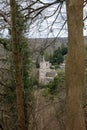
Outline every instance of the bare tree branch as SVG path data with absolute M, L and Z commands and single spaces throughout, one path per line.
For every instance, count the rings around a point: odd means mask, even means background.
M 7 16 L 6 16 L 4 12 L 0 10 L 0 16 L 3 17 L 4 21 L 7 22 L 11 27 L 11 20 L 10 22 Z

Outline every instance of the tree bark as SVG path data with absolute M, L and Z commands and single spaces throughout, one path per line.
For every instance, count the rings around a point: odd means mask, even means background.
M 16 8 L 17 10 L 16 5 L 16 1 L 14 0 L 10 0 L 11 16 L 11 21 L 12 37 L 13 52 L 14 60 L 15 71 L 16 87 L 16 92 L 17 102 L 18 118 L 18 130 L 26 130 L 25 119 L 24 107 L 23 92 L 22 88 L 23 88 L 22 84 L 22 80 L 21 69 L 20 65 L 21 61 L 20 63 L 19 51 L 18 47 L 20 39 L 18 34 L 19 34 L 18 30 L 19 32 L 17 20 L 16 14 L 17 16 L 16 12 Z
M 68 54 L 66 64 L 66 114 L 67 112 L 66 119 L 66 130 L 85 130 L 85 124 L 83 111 L 82 106 L 83 108 L 82 99 L 84 83 L 84 49 L 83 32 L 83 0 L 67 0 L 67 10 L 68 28 Z

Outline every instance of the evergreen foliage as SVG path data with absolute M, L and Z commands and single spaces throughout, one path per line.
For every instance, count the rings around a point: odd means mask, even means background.
M 67 54 L 67 48 L 63 43 L 61 46 L 61 52 L 63 56 Z
M 3 45 L 4 49 L 6 49 L 8 51 L 12 50 L 11 49 L 10 40 L 6 38 L 0 38 L 0 44 Z
M 67 47 L 63 45 L 65 44 L 62 44 L 61 47 L 60 47 L 56 50 L 54 51 L 53 56 L 50 57 L 50 61 L 52 65 L 60 65 L 58 64 L 63 63 L 64 59 L 64 55 L 68 54 L 67 53 Z
M 36 63 L 36 68 L 39 68 L 40 67 L 39 60 L 37 57 L 36 61 L 35 65 Z
M 19 44 L 19 51 L 21 62 L 21 69 L 22 73 L 21 71 L 22 75 L 23 81 L 24 90 L 29 89 L 31 88 L 29 88 L 30 86 L 30 74 L 29 76 L 30 64 L 29 53 L 29 49 L 27 40 L 24 36 L 24 31 L 25 33 L 26 27 L 27 25 L 23 15 L 20 11 L 20 6 L 18 5 L 16 5 L 17 11 L 17 26 L 19 38 L 20 43 Z
M 57 76 L 53 79 L 55 80 L 50 81 L 46 86 L 47 87 L 50 94 L 55 94 L 61 91 L 63 90 L 61 89 L 63 89 L 65 85 L 64 86 L 65 80 L 65 73 L 61 71 L 59 72 L 58 72 Z

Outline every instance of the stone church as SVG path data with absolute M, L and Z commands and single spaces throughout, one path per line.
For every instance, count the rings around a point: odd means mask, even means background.
M 40 63 L 39 76 L 39 83 L 44 84 L 46 84 L 53 80 L 54 78 L 57 74 L 55 70 L 56 69 L 51 69 L 51 63 L 48 62 L 50 61 L 45 61 L 44 56 L 43 59 Z

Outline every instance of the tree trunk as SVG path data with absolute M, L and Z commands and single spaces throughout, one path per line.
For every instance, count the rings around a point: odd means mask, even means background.
M 82 99 L 84 83 L 84 49 L 83 32 L 83 0 L 67 0 L 67 10 L 68 28 L 68 54 L 66 64 L 66 109 L 67 113 L 66 118 L 67 118 L 66 125 L 66 130 L 85 130 L 85 124 L 83 112 L 82 106 L 83 108 Z
M 14 0 L 10 0 L 11 16 L 11 20 L 12 24 L 11 22 L 12 30 L 12 38 L 13 50 L 14 62 L 15 70 L 16 86 L 16 92 L 17 102 L 18 118 L 18 130 L 26 130 L 25 121 L 24 105 L 23 96 L 23 92 L 22 87 L 23 89 L 22 82 L 22 78 L 20 64 L 21 63 L 20 60 L 18 47 L 19 43 L 20 39 L 19 41 L 19 37 L 18 33 L 19 35 L 18 29 L 19 31 L 18 26 L 17 19 L 16 14 L 17 16 L 16 12 L 16 8 L 17 10 L 16 5 L 16 1 Z

